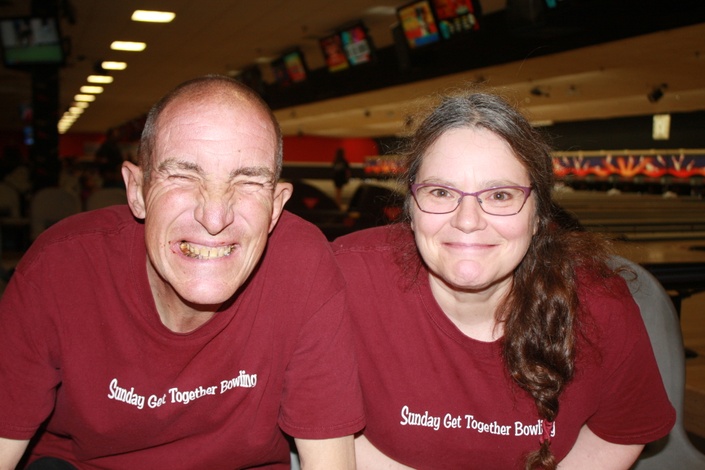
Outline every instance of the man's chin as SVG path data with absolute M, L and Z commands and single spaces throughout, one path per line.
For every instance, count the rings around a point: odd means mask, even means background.
M 239 284 L 230 286 L 220 286 L 216 289 L 213 288 L 183 289 L 179 294 L 183 302 L 190 308 L 197 311 L 201 310 L 205 312 L 211 312 L 219 310 L 223 304 L 227 303 L 233 298 L 239 287 Z

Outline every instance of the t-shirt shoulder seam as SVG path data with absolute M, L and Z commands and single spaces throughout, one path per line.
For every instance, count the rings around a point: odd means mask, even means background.
M 310 427 L 300 426 L 287 422 L 284 418 L 280 418 L 282 428 L 286 428 L 303 432 L 310 433 L 333 432 L 343 430 L 347 431 L 349 429 L 356 428 L 354 432 L 358 431 L 364 427 L 365 423 L 365 416 L 359 416 L 346 422 L 334 425 Z
M 337 256 L 338 254 L 355 253 L 378 252 L 383 253 L 392 251 L 394 247 L 390 245 L 356 245 L 358 246 L 334 247 L 334 252 Z

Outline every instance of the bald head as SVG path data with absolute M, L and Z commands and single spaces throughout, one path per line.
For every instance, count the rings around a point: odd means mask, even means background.
M 139 155 L 145 181 L 149 181 L 154 155 L 154 151 L 160 132 L 164 132 L 159 125 L 161 116 L 177 108 L 182 111 L 190 107 L 196 108 L 209 103 L 216 103 L 243 110 L 243 119 L 248 119 L 246 112 L 262 113 L 270 122 L 277 141 L 277 152 L 275 156 L 276 166 L 276 178 L 280 176 L 282 165 L 282 138 L 279 126 L 273 114 L 267 104 L 252 90 L 238 81 L 225 76 L 209 75 L 184 82 L 160 99 L 150 110 L 141 137 Z

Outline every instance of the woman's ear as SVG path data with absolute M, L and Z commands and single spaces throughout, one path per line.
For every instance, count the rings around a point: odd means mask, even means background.
M 134 216 L 139 219 L 145 219 L 145 206 L 143 188 L 144 182 L 142 168 L 131 162 L 124 161 L 121 170 L 126 189 L 128 204 Z

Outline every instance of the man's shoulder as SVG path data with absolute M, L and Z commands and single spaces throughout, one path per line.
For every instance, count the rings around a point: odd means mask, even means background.
M 83 212 L 70 216 L 59 221 L 45 230 L 38 239 L 49 240 L 53 240 L 99 232 L 109 232 L 120 231 L 127 225 L 133 225 L 137 223 L 127 205 L 120 205 L 89 211 Z
M 65 253 L 71 251 L 73 246 L 77 250 L 84 252 L 88 250 L 95 250 L 96 243 L 105 244 L 111 244 L 111 250 L 117 252 L 119 248 L 115 244 L 115 239 L 124 236 L 126 230 L 134 228 L 140 224 L 132 215 L 127 205 L 82 212 L 65 218 L 52 225 L 40 234 L 23 257 L 24 264 L 29 264 L 44 254 L 56 251 Z M 107 240 L 112 237 L 112 241 Z
M 269 239 L 269 245 L 288 247 L 295 246 L 299 249 L 310 247 L 311 249 L 322 248 L 327 248 L 328 242 L 320 229 L 313 224 L 296 215 L 285 210 L 281 216 Z

